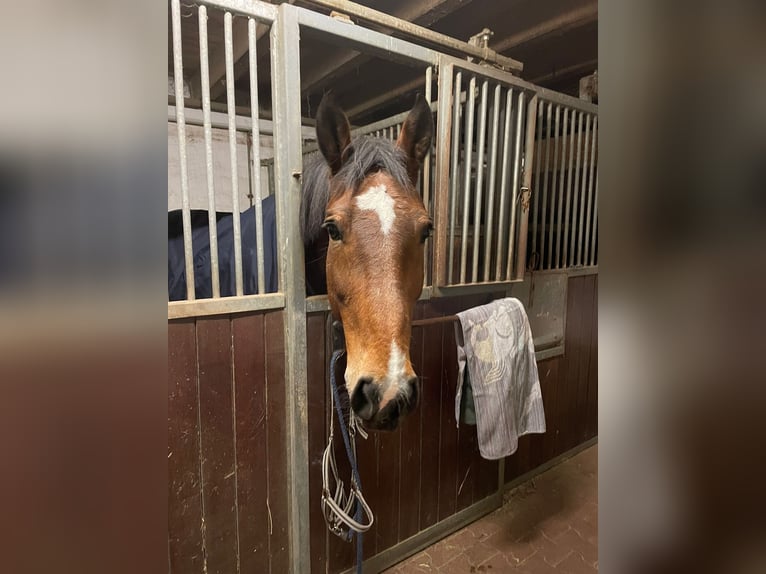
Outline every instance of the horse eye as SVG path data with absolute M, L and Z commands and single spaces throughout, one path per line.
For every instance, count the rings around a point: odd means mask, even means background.
M 423 229 L 421 237 L 421 243 L 425 243 L 426 240 L 432 235 L 433 225 L 434 224 L 430 223 Z
M 326 229 L 329 235 L 332 240 L 337 241 L 342 239 L 342 235 L 335 222 L 330 220 L 323 222 L 322 227 Z

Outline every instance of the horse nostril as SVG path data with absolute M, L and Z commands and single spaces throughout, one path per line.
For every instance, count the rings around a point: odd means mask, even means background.
M 417 406 L 419 398 L 419 381 L 417 376 L 414 376 L 407 381 L 408 391 L 408 403 L 409 409 L 413 409 Z
M 351 396 L 351 406 L 353 410 L 358 416 L 364 420 L 368 420 L 372 418 L 377 411 L 379 399 L 377 391 L 371 378 L 360 378 Z

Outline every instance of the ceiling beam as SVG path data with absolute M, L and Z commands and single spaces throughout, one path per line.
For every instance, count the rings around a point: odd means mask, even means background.
M 491 46 L 493 50 L 499 53 L 505 52 L 518 46 L 543 39 L 552 34 L 560 34 L 598 20 L 598 7 L 597 2 L 586 5 L 556 16 L 496 42 Z
M 328 61 L 324 66 L 310 70 L 301 80 L 303 95 L 319 90 L 332 83 L 335 78 L 342 75 L 349 70 L 370 60 L 371 56 L 367 54 L 361 54 L 355 51 L 344 51 Z M 423 0 L 419 2 L 409 2 L 402 10 L 394 11 L 391 15 L 403 20 L 423 26 L 428 26 L 451 13 L 459 7 L 469 4 L 472 0 Z

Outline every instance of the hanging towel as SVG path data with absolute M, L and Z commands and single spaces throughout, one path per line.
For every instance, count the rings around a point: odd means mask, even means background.
M 480 454 L 487 459 L 498 459 L 515 453 L 520 436 L 531 433 L 545 433 L 545 418 L 531 331 L 524 307 L 518 299 L 507 298 L 458 313 L 459 322 L 455 324 L 458 347 L 458 382 L 468 378 L 472 389 Z M 462 387 L 458 385 L 456 400 L 456 421 L 460 421 Z

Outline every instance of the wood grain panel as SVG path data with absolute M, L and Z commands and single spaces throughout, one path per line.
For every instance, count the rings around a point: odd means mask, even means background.
M 441 487 L 439 480 L 440 434 L 441 429 L 440 420 L 442 393 L 442 335 L 444 327 L 440 323 L 423 327 L 423 369 L 421 375 L 422 382 L 421 387 L 422 400 L 419 408 L 421 419 L 421 477 L 419 495 L 419 529 L 422 530 L 436 523 L 438 519 L 439 494 Z
M 207 572 L 214 574 L 226 574 L 236 571 L 238 559 L 237 544 L 237 521 L 232 382 L 231 322 L 228 317 L 218 318 L 201 318 L 197 320 L 197 339 L 199 378 L 200 423 L 205 545 L 207 557 Z
M 269 565 L 268 547 L 269 535 L 268 507 L 266 503 L 268 479 L 267 467 L 266 388 L 264 333 L 264 320 L 262 314 L 239 316 L 232 318 L 232 341 L 234 368 L 234 398 L 236 445 L 236 473 L 240 572 L 267 572 Z
M 412 365 L 419 378 L 420 398 L 418 407 L 401 422 L 400 443 L 400 456 L 399 529 L 398 537 L 400 541 L 412 536 L 418 532 L 420 504 L 421 458 L 421 432 L 423 405 L 423 328 L 414 327 L 412 333 L 412 339 L 410 352 Z
M 202 529 L 202 499 L 200 465 L 199 421 L 197 375 L 196 328 L 194 321 L 169 322 L 168 329 L 168 375 L 169 379 L 168 416 L 168 505 L 169 559 L 171 571 L 182 573 L 202 573 L 204 569 L 204 555 Z
M 275 574 L 289 571 L 288 531 L 288 490 L 286 426 L 285 351 L 283 320 L 282 310 L 264 314 L 264 332 L 266 359 L 267 446 L 268 452 L 268 508 L 271 526 L 269 539 L 270 571 Z
M 439 451 L 439 521 L 455 513 L 456 504 L 458 461 L 458 431 L 455 419 L 455 397 L 457 382 L 457 351 L 454 341 L 454 326 L 451 322 L 443 326 L 443 356 L 441 373 L 442 399 L 440 405 L 440 419 L 441 437 Z

